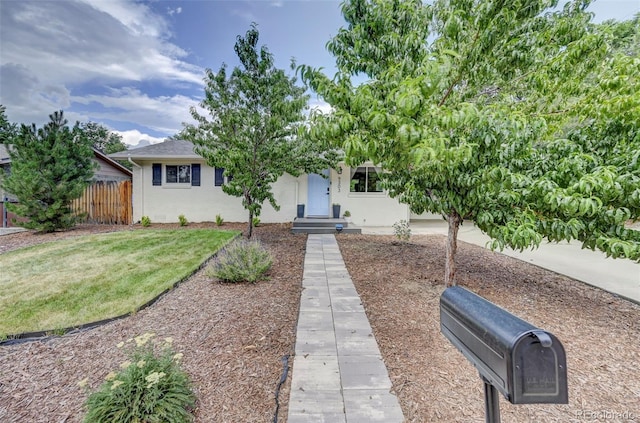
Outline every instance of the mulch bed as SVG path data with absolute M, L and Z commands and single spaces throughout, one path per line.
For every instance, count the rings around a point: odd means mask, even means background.
M 509 257 L 459 241 L 457 260 L 457 282 L 523 319 L 558 336 L 566 350 L 568 371 L 569 405 L 512 405 L 501 396 L 500 400 L 503 422 L 639 421 L 640 415 L 640 306 L 574 280 Z M 444 289 L 444 238 L 440 236 L 414 236 L 409 243 L 400 243 L 390 236 L 338 236 L 341 251 L 365 307 L 407 422 L 485 422 L 483 385 L 477 371 L 440 332 L 439 299 Z
M 306 237 L 289 233 L 290 225 L 261 225 L 254 233 L 271 251 L 275 259 L 268 281 L 255 284 L 219 284 L 200 271 L 148 308 L 132 316 L 81 333 L 17 345 L 0 346 L 0 422 L 80 422 L 84 415 L 83 405 L 88 393 L 76 384 L 87 376 L 91 392 L 96 389 L 109 371 L 116 370 L 125 357 L 115 344 L 145 332 L 173 338 L 175 351 L 184 353 L 183 366 L 193 381 L 198 399 L 195 415 L 198 422 L 272 422 L 276 406 L 274 394 L 282 373 L 282 358 L 293 353 Z M 640 420 L 640 306 L 595 288 L 517 260 L 459 242 L 457 282 L 558 337 L 566 348 L 569 377 L 569 405 L 511 405 L 501 397 L 502 421 L 524 422 L 625 421 Z M 366 309 L 407 422 L 484 422 L 483 387 L 477 372 L 440 333 L 438 300 L 443 290 L 444 238 L 440 236 L 413 236 L 408 244 L 398 242 L 391 236 L 339 235 L 338 240 L 345 260 Z M 131 229 L 127 227 L 82 226 L 65 233 L 37 235 L 30 232 L 0 236 L 0 253 L 36 243 L 95 232 Z M 281 406 L 278 421 L 286 421 L 290 378 L 280 391 Z M 225 224 L 221 229 L 246 229 L 244 224 Z M 211 224 L 191 224 L 186 228 L 205 227 L 216 228 Z M 177 229 L 178 225 L 151 225 Z
M 0 422 L 81 422 L 84 414 L 83 404 L 89 394 L 77 384 L 85 377 L 89 378 L 88 388 L 94 392 L 110 371 L 116 370 L 126 357 L 116 346 L 119 342 L 147 332 L 154 332 L 158 338 L 172 337 L 174 349 L 185 354 L 181 363 L 193 382 L 198 400 L 195 415 L 198 422 L 272 422 L 276 410 L 275 391 L 283 371 L 283 357 L 293 353 L 301 283 L 306 236 L 289 234 L 289 225 L 264 225 L 255 229 L 254 235 L 268 247 L 275 258 L 269 280 L 256 284 L 221 284 L 208 278 L 203 269 L 148 308 L 130 317 L 81 333 L 54 338 L 47 341 L 0 347 Z M 0 237 L 0 244 L 7 250 L 36 243 L 99 232 L 128 229 L 84 226 L 65 233 L 39 235 L 28 232 Z M 280 393 L 281 406 L 279 416 L 286 416 L 289 386 L 286 382 Z M 225 224 L 221 229 L 245 229 L 245 225 Z M 185 229 L 197 227 L 216 227 L 206 224 L 191 224 Z M 177 225 L 151 225 L 157 227 L 177 228 Z

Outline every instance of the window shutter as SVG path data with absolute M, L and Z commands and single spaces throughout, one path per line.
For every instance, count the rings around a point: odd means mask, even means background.
M 158 186 L 162 185 L 162 165 L 158 163 L 154 163 L 152 166 L 152 176 L 153 174 L 152 180 L 153 178 L 152 185 L 154 186 Z
M 200 186 L 201 174 L 201 165 L 199 164 L 192 164 L 191 167 L 191 175 L 192 179 L 191 184 L 193 186 Z
M 216 167 L 215 170 L 215 178 L 214 182 L 215 186 L 222 186 L 224 182 L 224 178 L 223 176 L 224 172 L 224 168 L 220 168 Z

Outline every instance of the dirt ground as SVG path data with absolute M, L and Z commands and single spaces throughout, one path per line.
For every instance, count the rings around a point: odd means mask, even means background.
M 87 393 L 76 384 L 88 376 L 90 390 L 96 390 L 108 372 L 116 369 L 125 358 L 116 343 L 146 332 L 173 338 L 175 351 L 184 353 L 183 366 L 192 379 L 198 399 L 195 415 L 198 422 L 273 422 L 276 406 L 274 393 L 283 372 L 283 358 L 293 353 L 306 236 L 289 234 L 289 225 L 262 225 L 254 233 L 272 251 L 275 261 L 266 283 L 230 285 L 212 281 L 201 270 L 142 312 L 85 332 L 37 342 L 0 346 L 0 422 L 80 422 Z M 568 355 L 569 405 L 511 405 L 501 397 L 502 419 L 508 422 L 640 421 L 640 306 L 537 267 L 460 242 L 458 256 L 458 283 L 555 335 L 562 341 Z M 437 236 L 413 236 L 409 243 L 400 243 L 390 236 L 338 235 L 343 256 L 366 309 L 407 422 L 484 422 L 483 388 L 477 372 L 439 332 L 438 300 L 443 288 L 444 238 Z M 130 230 L 126 227 L 82 226 L 65 233 L 38 235 L 30 232 L 0 236 L 0 252 L 55 239 L 101 231 Z M 278 421 L 286 421 L 290 378 L 281 388 Z M 221 229 L 244 229 L 244 225 L 226 224 Z M 187 228 L 215 226 L 207 224 L 191 225 Z M 172 228 L 178 225 L 152 225 Z

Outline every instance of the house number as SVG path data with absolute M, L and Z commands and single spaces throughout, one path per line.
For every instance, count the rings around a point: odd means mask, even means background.
M 338 176 L 338 180 L 337 189 L 338 192 L 341 192 L 341 178 L 342 177 Z

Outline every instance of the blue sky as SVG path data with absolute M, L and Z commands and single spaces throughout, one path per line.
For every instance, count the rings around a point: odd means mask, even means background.
M 69 121 L 96 121 L 121 134 L 127 144 L 136 145 L 140 140 L 155 143 L 180 130 L 183 122 L 190 122 L 189 107 L 197 104 L 203 93 L 204 68 L 218 70 L 224 61 L 231 68 L 238 63 L 233 47 L 237 35 L 244 35 L 252 22 L 257 22 L 260 33 L 260 44 L 266 44 L 275 57 L 277 67 L 287 68 L 292 57 L 298 62 L 334 71 L 334 60 L 325 48 L 326 43 L 344 23 L 338 0 L 266 0 L 260 1 L 218 0 L 163 1 L 97 0 L 21 0 L 0 0 L 0 104 L 6 106 L 9 121 L 42 125 L 53 111 L 63 109 Z M 629 19 L 640 10 L 640 0 L 596 0 L 590 9 L 599 21 L 606 19 Z M 311 107 L 327 107 L 322 101 L 312 96 Z

